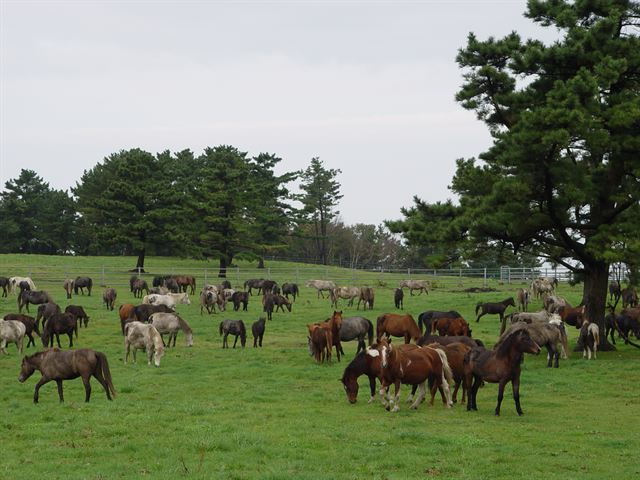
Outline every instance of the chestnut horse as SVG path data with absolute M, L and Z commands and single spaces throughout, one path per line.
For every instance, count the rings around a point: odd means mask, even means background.
M 411 340 L 417 341 L 421 337 L 421 332 L 418 326 L 412 316 L 407 314 L 403 315 L 390 313 L 386 313 L 377 318 L 377 341 L 379 343 L 383 335 L 390 336 L 404 337 L 405 343 L 409 344 Z
M 497 404 L 494 415 L 499 416 L 505 387 L 508 382 L 512 382 L 514 400 L 517 412 L 519 416 L 523 415 L 520 403 L 519 391 L 521 367 L 524 353 L 539 354 L 540 346 L 533 340 L 526 329 L 518 329 L 509 335 L 502 338 L 495 346 L 493 350 L 487 350 L 481 347 L 475 347 L 466 354 L 464 361 L 465 387 L 468 393 L 467 410 L 477 410 L 477 392 L 484 380 L 493 383 L 499 383 Z
M 442 336 L 464 336 L 471 337 L 471 330 L 468 323 L 461 317 L 455 318 L 448 318 L 444 317 L 433 320 L 431 334 L 435 333 L 436 331 Z
M 460 386 L 462 385 L 462 396 L 461 403 L 465 403 L 465 400 L 467 392 L 464 382 L 464 358 L 467 352 L 471 350 L 470 346 L 459 342 L 455 342 L 444 346 L 437 343 L 432 343 L 428 345 L 429 347 L 442 349 L 445 353 L 453 375 L 455 386 L 452 397 L 453 403 L 457 403 L 457 394 Z
M 331 352 L 332 347 L 335 346 L 338 360 L 339 362 L 342 350 L 340 339 L 340 330 L 342 326 L 343 317 L 342 316 L 342 311 L 334 311 L 332 317 L 323 322 L 319 322 L 307 325 L 310 339 L 313 340 L 313 332 L 318 326 L 327 329 L 330 334 L 328 337 L 329 345 L 329 349 Z M 329 360 L 331 356 L 329 353 Z

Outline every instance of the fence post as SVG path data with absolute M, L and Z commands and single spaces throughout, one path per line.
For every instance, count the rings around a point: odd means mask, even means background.
M 239 266 L 236 266 L 236 282 L 239 286 L 240 285 L 239 270 Z
M 300 283 L 299 276 L 299 269 L 297 266 L 296 271 L 296 284 Z
M 407 274 L 410 279 L 411 274 L 411 270 L 409 267 L 407 270 Z
M 508 267 L 508 283 L 510 286 L 511 282 L 511 267 Z
M 488 268 L 484 267 L 483 285 L 483 287 L 486 287 L 487 285 L 487 269 Z
M 102 280 L 101 284 L 104 285 L 106 285 L 105 280 L 105 269 L 103 265 L 102 270 Z
M 207 281 L 208 276 L 207 278 L 207 269 L 204 269 L 204 284 L 205 286 L 208 282 Z
M 270 268 L 269 266 L 267 269 L 267 278 L 270 279 L 271 279 Z

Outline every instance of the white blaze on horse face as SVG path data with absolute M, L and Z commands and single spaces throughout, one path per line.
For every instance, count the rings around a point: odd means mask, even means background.
M 382 355 L 381 361 L 383 369 L 384 368 L 386 368 L 388 364 L 388 351 L 387 353 L 388 347 L 384 346 L 382 348 L 381 357 Z

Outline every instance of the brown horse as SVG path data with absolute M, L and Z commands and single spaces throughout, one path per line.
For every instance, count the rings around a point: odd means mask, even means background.
M 448 318 L 444 317 L 433 320 L 431 334 L 435 333 L 436 331 L 442 336 L 464 336 L 471 337 L 471 330 L 468 323 L 461 317 L 455 318 Z
M 328 328 L 317 325 L 309 325 L 309 346 L 311 354 L 313 355 L 317 363 L 321 363 L 325 361 L 330 362 L 332 353 L 332 334 L 330 329 Z
M 54 338 L 54 334 L 59 348 L 61 348 L 59 336 L 61 334 L 67 334 L 69 338 L 69 347 L 73 347 L 73 334 L 75 333 L 76 339 L 78 336 L 78 325 L 76 317 L 70 313 L 58 313 L 50 317 L 44 326 L 41 338 L 44 347 L 53 346 Z
M 476 321 L 477 323 L 481 317 L 486 314 L 498 314 L 500 318 L 500 322 L 503 323 L 504 321 L 504 313 L 507 307 L 511 306 L 515 307 L 515 303 L 513 297 L 510 297 L 500 302 L 490 303 L 479 303 L 476 305 L 475 312 L 477 316 Z M 478 310 L 482 310 L 480 314 L 478 314 Z
M 410 407 L 415 410 L 425 397 L 426 393 L 426 382 L 430 383 L 431 402 L 433 406 L 435 393 L 439 388 L 443 389 L 445 403 L 449 408 L 452 404 L 449 383 L 452 379 L 452 373 L 449 366 L 446 355 L 440 348 L 418 347 L 414 349 L 406 349 L 395 348 L 385 339 L 381 339 L 375 350 L 369 349 L 366 353 L 371 356 L 376 356 L 375 351 L 381 358 L 381 385 L 380 394 L 386 409 L 396 413 L 399 409 L 399 393 L 401 384 L 419 385 L 419 394 Z M 387 398 L 388 389 L 391 384 L 395 386 L 394 398 Z
M 442 336 L 425 334 L 418 340 L 417 345 L 424 346 L 434 342 L 443 345 L 448 345 L 452 343 L 462 343 L 472 348 L 479 346 L 484 347 L 484 343 L 477 339 L 473 339 L 467 336 Z
M 345 369 L 341 379 L 347 398 L 350 403 L 356 403 L 359 388 L 358 379 L 361 375 L 367 375 L 369 381 L 370 393 L 370 397 L 367 403 L 372 403 L 375 397 L 376 380 L 381 370 L 379 356 L 375 358 L 368 356 L 366 351 L 364 350 L 357 354 Z
M 519 391 L 521 367 L 524 353 L 539 354 L 540 346 L 535 343 L 526 329 L 519 329 L 501 339 L 492 350 L 487 350 L 481 347 L 475 347 L 466 354 L 464 361 L 465 384 L 468 394 L 467 410 L 477 410 L 477 392 L 484 380 L 493 383 L 498 383 L 499 387 L 497 403 L 495 410 L 495 416 L 499 415 L 505 387 L 508 382 L 512 383 L 514 399 L 518 415 L 523 415 L 520 403 Z
M 420 329 L 411 315 L 402 315 L 390 313 L 386 313 L 377 318 L 377 341 L 379 343 L 383 335 L 390 336 L 404 337 L 405 343 L 410 343 L 411 340 L 417 341 L 421 335 Z
M 173 277 L 182 292 L 187 292 L 188 287 L 190 290 L 190 294 L 195 296 L 196 285 L 196 281 L 195 277 L 187 275 L 179 275 Z
M 116 395 L 115 389 L 113 385 L 107 359 L 104 353 L 88 349 L 83 349 L 64 351 L 54 348 L 23 358 L 19 380 L 22 383 L 32 375 L 36 369 L 42 373 L 42 377 L 36 385 L 33 399 L 34 403 L 38 403 L 40 387 L 52 380 L 56 380 L 60 401 L 64 402 L 62 381 L 82 377 L 85 389 L 85 401 L 89 403 L 91 392 L 90 378 L 92 375 L 98 380 L 105 390 L 108 400 L 112 400 Z
M 132 316 L 135 305 L 130 303 L 127 303 L 120 306 L 118 312 L 121 324 L 122 329 L 122 333 L 124 336 L 124 330 L 125 324 L 130 317 Z
M 564 323 L 573 326 L 577 329 L 580 329 L 584 321 L 585 310 L 584 306 L 572 308 L 563 306 L 558 309 L 558 313 Z
M 465 403 L 467 391 L 464 382 L 464 358 L 466 353 L 470 351 L 472 347 L 459 342 L 455 342 L 450 344 L 442 346 L 437 343 L 432 343 L 427 346 L 434 348 L 441 348 L 445 353 L 452 372 L 455 385 L 454 391 L 452 397 L 453 402 L 457 404 L 457 394 L 460 386 L 463 386 L 461 403 Z
M 332 317 L 323 322 L 318 322 L 314 324 L 309 324 L 308 327 L 310 338 L 313 339 L 312 334 L 314 329 L 318 326 L 329 330 L 330 334 L 329 343 L 329 350 L 335 345 L 338 360 L 339 362 L 342 349 L 340 341 L 340 329 L 342 326 L 343 317 L 342 316 L 342 311 L 334 311 Z M 331 356 L 329 355 L 329 361 Z

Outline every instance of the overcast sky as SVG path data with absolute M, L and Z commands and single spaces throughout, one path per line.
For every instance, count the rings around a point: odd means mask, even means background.
M 312 157 L 319 156 L 329 168 L 340 168 L 343 198 L 339 208 L 345 223 L 376 223 L 401 217 L 400 207 L 411 205 L 414 194 L 431 202 L 452 197 L 447 188 L 454 171 L 456 158 L 476 156 L 491 144 L 485 126 L 453 100 L 463 80 L 454 58 L 471 30 L 483 39 L 491 35 L 501 37 L 516 29 L 523 37 L 540 36 L 541 29 L 523 16 L 527 1 L 306 1 L 225 2 L 203 1 L 0 1 L 0 175 L 1 185 L 18 176 L 21 168 L 33 169 L 55 188 L 68 189 L 88 170 L 112 152 L 137 147 L 155 153 L 168 149 L 176 152 L 190 147 L 197 155 L 207 146 L 230 144 L 253 155 L 266 151 L 282 157 L 281 172 L 305 168 Z

